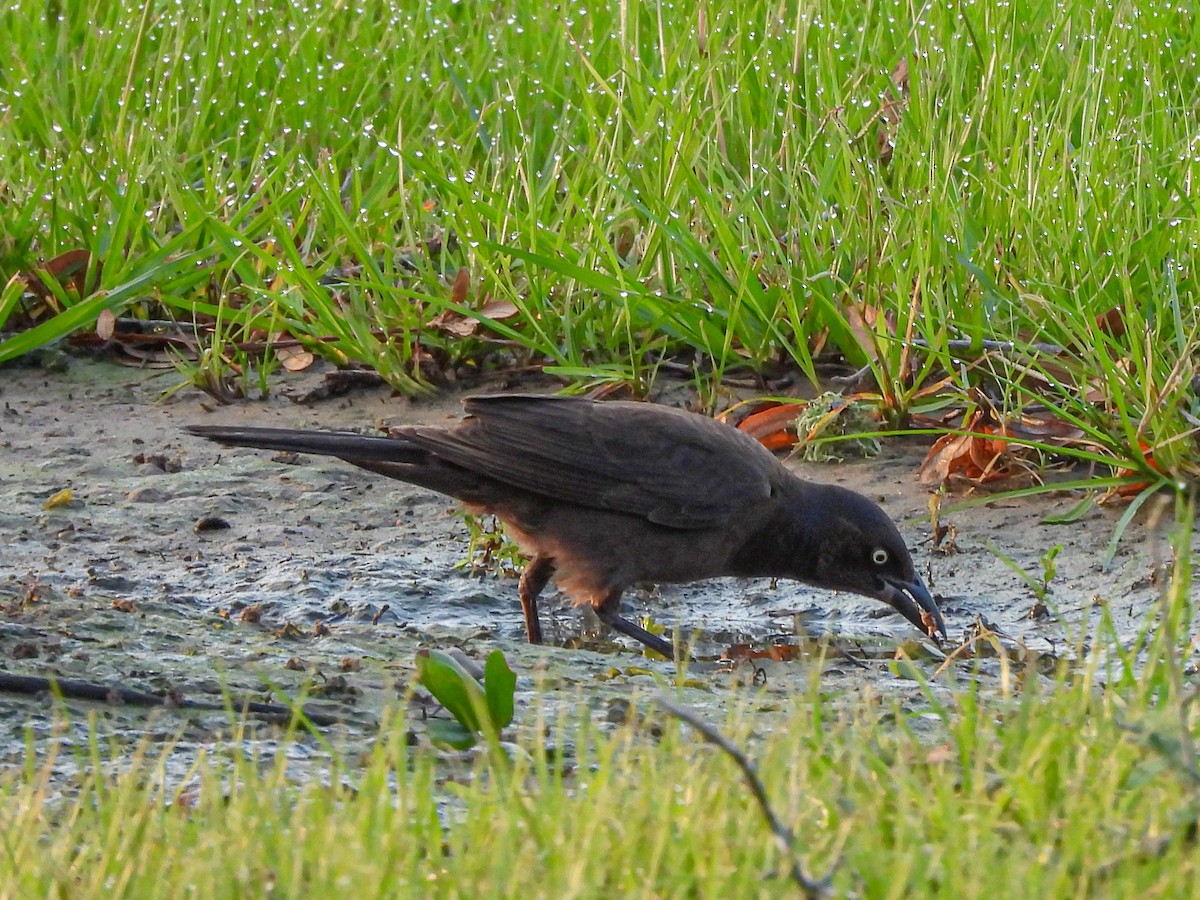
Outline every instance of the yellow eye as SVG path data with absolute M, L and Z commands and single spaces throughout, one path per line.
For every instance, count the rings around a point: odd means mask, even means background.
M 872 561 L 875 565 L 880 566 L 887 564 L 890 558 L 888 551 L 882 548 L 876 548 L 872 554 Z

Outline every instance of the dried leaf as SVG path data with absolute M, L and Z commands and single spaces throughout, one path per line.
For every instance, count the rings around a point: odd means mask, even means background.
M 855 306 L 849 306 L 846 311 L 846 319 L 855 339 L 863 351 L 873 360 L 878 359 L 874 339 L 866 320 L 870 312 L 866 307 L 862 312 Z
M 908 97 L 910 93 L 910 84 L 909 61 L 906 55 L 898 61 L 891 74 L 892 81 L 903 97 Z
M 887 98 L 882 102 L 878 113 L 879 127 L 876 134 L 877 151 L 883 164 L 888 164 L 891 160 L 894 152 L 895 140 L 909 98 L 909 65 L 907 57 L 902 57 L 891 73 L 891 79 L 900 95 Z
M 790 662 L 796 660 L 801 654 L 801 648 L 795 645 L 773 645 L 761 649 L 749 644 L 735 644 L 727 648 L 722 654 L 721 659 L 736 661 L 759 659 L 770 659 L 781 662 Z
M 508 300 L 490 299 L 483 306 L 479 311 L 479 315 L 486 318 L 499 321 L 514 317 L 520 313 L 520 309 L 515 304 Z
M 931 486 L 941 484 L 956 476 L 976 485 L 997 481 L 1011 476 L 1023 470 L 1016 464 L 1006 438 L 1008 430 L 998 423 L 988 408 L 979 408 L 963 427 L 974 434 L 946 434 L 936 440 L 919 469 L 919 482 Z
M 98 316 L 95 330 L 98 337 L 103 341 L 111 340 L 115 332 L 117 318 L 115 312 L 109 309 L 103 309 Z
M 846 313 L 846 320 L 856 340 L 863 351 L 870 360 L 877 363 L 879 358 L 878 336 L 875 329 L 880 315 L 879 309 L 865 304 L 848 306 Z M 890 320 L 884 316 L 885 334 L 895 337 L 895 329 Z
M 311 366 L 315 360 L 314 354 L 301 347 L 285 347 L 276 349 L 275 354 L 277 359 L 286 371 L 297 372 L 305 370 Z
M 958 466 L 970 439 L 969 435 L 945 434 L 935 441 L 920 468 L 919 473 L 919 483 L 932 486 L 944 483 Z
M 471 282 L 469 269 L 464 265 L 458 271 L 454 280 L 451 293 L 451 302 L 460 305 L 466 301 L 470 290 Z
M 954 746 L 947 743 L 943 743 L 929 750 L 926 755 L 925 762 L 928 765 L 940 765 L 953 762 L 957 759 L 958 754 Z
M 636 232 L 630 225 L 625 225 L 618 229 L 613 240 L 613 247 L 616 254 L 620 259 L 627 259 L 635 244 Z
M 476 333 L 483 318 L 500 321 L 518 315 L 521 311 L 516 305 L 506 300 L 492 299 L 487 301 L 475 316 L 464 315 L 448 308 L 430 320 L 429 325 L 441 332 L 459 337 L 467 337 Z
M 429 321 L 429 326 L 441 332 L 461 337 L 465 337 L 474 333 L 478 325 L 476 321 L 450 309 L 445 309 Z
M 769 449 L 776 450 L 791 446 L 796 440 L 794 427 L 796 419 L 804 411 L 804 404 L 778 403 L 759 410 L 745 417 L 736 427 L 753 437 Z
M 1101 332 L 1115 339 L 1119 339 L 1125 336 L 1127 330 L 1124 318 L 1123 308 L 1119 305 L 1113 307 L 1096 317 L 1097 326 Z
M 73 501 L 73 492 L 71 488 L 64 488 L 53 495 L 43 503 L 43 508 L 49 510 L 61 506 L 69 504 Z
M 61 285 L 73 288 L 82 295 L 89 294 L 98 286 L 100 271 L 99 262 L 94 266 L 90 289 L 85 283 L 88 270 L 92 260 L 91 252 L 83 248 L 67 251 L 39 266 L 38 271 L 23 273 L 29 290 L 41 299 L 46 299 L 54 295 L 39 273 L 43 272 Z

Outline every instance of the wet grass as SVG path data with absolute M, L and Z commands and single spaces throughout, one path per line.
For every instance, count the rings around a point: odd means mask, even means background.
M 0 343 L 1 361 L 91 324 L 100 311 L 201 322 L 202 349 L 185 351 L 189 378 L 232 395 L 268 385 L 278 342 L 295 339 L 338 362 L 363 362 L 407 394 L 491 370 L 543 369 L 575 385 L 614 380 L 644 392 L 666 366 L 693 374 L 708 405 L 720 406 L 722 377 L 789 369 L 815 381 L 823 361 L 870 367 L 875 387 L 866 391 L 889 427 L 905 427 L 914 413 L 967 403 L 976 387 L 1006 414 L 1037 402 L 1085 434 L 1069 452 L 1157 480 L 1195 482 L 1198 416 L 1194 182 L 1197 165 L 1197 38 L 1188 8 L 1149 4 L 1033 3 L 1018 14 L 1003 4 L 836 4 L 580 2 L 535 10 L 505 3 L 476 9 L 448 0 L 356 10 L 326 2 L 278 7 L 219 0 L 204 7 L 113 4 L 86 20 L 69 8 L 19 1 L 2 14 L 8 40 L 0 76 L 0 326 L 16 332 Z M 38 300 L 14 276 L 74 247 L 91 251 L 100 291 L 51 284 Z M 896 66 L 907 60 L 907 96 Z M 1016 341 L 1001 353 L 986 341 Z M 1032 345 L 1057 345 L 1053 359 Z
M 38 759 L 0 779 L 0 892 L 7 896 L 245 896 L 324 896 L 351 891 L 373 896 L 751 896 L 792 893 L 786 858 L 776 846 L 732 761 L 642 697 L 629 720 L 614 730 L 583 712 L 546 723 L 535 707 L 519 710 L 515 744 L 458 756 L 411 743 L 402 718 L 393 719 L 365 760 L 340 759 L 334 748 L 327 779 L 289 780 L 285 752 L 267 766 L 239 754 L 237 742 L 215 746 L 184 778 L 167 778 L 158 753 L 95 747 L 79 750 L 81 777 L 66 789 L 48 777 L 54 760 Z M 1190 540 L 1195 506 L 1180 506 L 1172 540 L 1177 553 L 1154 620 L 1132 645 L 1120 645 L 1102 614 L 1075 661 L 1045 675 L 1015 659 L 992 669 L 961 660 L 950 674 L 905 667 L 911 679 L 958 679 L 954 691 L 924 689 L 922 702 L 902 705 L 887 698 L 886 683 L 850 698 L 831 696 L 821 689 L 818 670 L 779 727 L 764 733 L 751 694 L 720 724 L 754 759 L 776 814 L 795 834 L 796 859 L 815 878 L 829 873 L 836 896 L 1187 896 L 1197 876 L 1196 833 L 1200 804 L 1189 625 L 1193 614 Z

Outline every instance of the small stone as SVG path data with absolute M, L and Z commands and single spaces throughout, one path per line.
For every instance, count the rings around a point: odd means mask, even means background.
M 619 698 L 610 701 L 605 712 L 605 720 L 610 723 L 617 724 L 623 724 L 628 721 L 632 710 L 632 704 L 627 700 Z
M 161 503 L 166 499 L 166 495 L 160 489 L 150 486 L 141 486 L 128 492 L 126 496 L 127 500 L 134 503 Z
M 231 528 L 231 524 L 225 519 L 219 516 L 211 515 L 206 515 L 197 519 L 194 525 L 194 531 L 198 534 L 206 532 L 227 529 Z

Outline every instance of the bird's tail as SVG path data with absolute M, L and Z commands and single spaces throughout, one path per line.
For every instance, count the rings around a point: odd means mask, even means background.
M 408 464 L 422 464 L 428 460 L 429 453 L 408 440 L 380 435 L 365 435 L 349 432 L 317 431 L 273 428 L 228 426 L 190 425 L 185 428 L 190 433 L 224 445 L 332 456 L 356 463 L 374 462 Z

